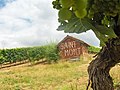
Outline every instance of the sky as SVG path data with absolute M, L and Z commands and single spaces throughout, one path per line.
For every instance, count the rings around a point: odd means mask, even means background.
M 62 31 L 58 31 L 56 30 L 59 25 L 58 20 L 57 22 L 58 16 L 58 11 L 52 8 L 52 4 L 51 4 L 53 0 L 0 0 L 0 48 L 12 48 L 36 46 L 38 46 L 46 44 L 50 42 L 60 42 L 66 35 L 70 35 L 81 40 L 82 40 L 87 43 L 94 46 L 99 46 L 99 41 L 96 37 L 94 33 L 90 30 L 84 33 L 78 34 L 73 34 L 65 33 Z

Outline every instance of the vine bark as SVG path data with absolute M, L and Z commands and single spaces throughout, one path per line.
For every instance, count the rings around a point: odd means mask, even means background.
M 112 38 L 114 39 L 110 39 L 106 44 L 107 45 L 103 47 L 100 52 L 96 55 L 96 59 L 93 60 L 88 67 L 89 81 L 88 86 L 86 90 L 88 90 L 88 88 L 91 84 L 91 88 L 94 90 L 114 90 L 112 77 L 111 77 L 109 73 L 112 67 L 113 67 L 118 63 L 120 62 L 120 38 Z

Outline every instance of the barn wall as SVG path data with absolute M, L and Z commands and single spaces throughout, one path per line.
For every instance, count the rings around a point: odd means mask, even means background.
M 72 38 L 70 38 L 66 39 L 63 43 L 62 41 L 58 47 L 60 52 L 60 57 L 63 59 L 72 58 L 76 57 L 80 57 L 80 55 L 84 54 L 82 53 L 87 53 L 86 47 L 81 43 L 79 42 L 81 41 L 70 39 Z
M 87 46 L 83 44 L 82 47 L 82 54 L 87 54 L 88 52 L 88 47 Z

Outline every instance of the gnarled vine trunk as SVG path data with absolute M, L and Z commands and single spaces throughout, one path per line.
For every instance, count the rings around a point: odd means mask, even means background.
M 96 57 L 96 59 L 92 61 L 88 67 L 89 81 L 89 83 L 87 89 L 88 90 L 89 85 L 91 85 L 91 88 L 94 90 L 114 90 L 113 83 L 113 81 L 109 73 L 110 69 L 116 65 L 116 64 L 120 62 L 120 38 L 115 38 L 111 39 L 107 42 L 105 47 L 103 47 Z

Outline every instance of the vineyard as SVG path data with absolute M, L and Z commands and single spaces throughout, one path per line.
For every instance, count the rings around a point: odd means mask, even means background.
M 92 57 L 96 54 L 92 54 L 90 53 L 95 53 L 99 52 L 100 48 L 95 48 L 97 47 L 91 46 L 88 49 L 88 50 L 90 54 L 88 55 L 85 56 L 85 58 L 81 58 L 80 61 L 74 62 L 73 63 L 69 62 L 66 61 L 66 62 L 59 61 L 58 63 L 50 64 L 44 64 L 38 65 L 35 63 L 44 61 L 48 63 L 57 62 L 59 59 L 59 54 L 58 49 L 56 43 L 50 43 L 50 44 L 42 46 L 34 47 L 23 48 L 3 49 L 0 50 L 0 63 L 2 67 L 1 71 L 0 72 L 0 80 L 1 90 L 25 90 L 59 90 L 57 89 L 64 90 L 85 90 L 87 84 L 88 76 L 87 71 L 88 63 L 93 59 Z M 119 72 L 120 72 L 120 68 L 117 64 L 116 67 L 111 70 L 111 75 L 114 76 L 114 86 L 116 89 L 114 90 L 118 90 L 120 82 L 119 81 L 120 77 Z M 3 66 L 8 64 L 12 65 L 13 64 L 26 62 L 26 61 L 31 63 L 32 65 L 32 66 L 29 66 L 29 63 L 27 63 L 8 68 L 3 68 Z M 34 65 L 32 64 L 36 64 L 37 65 Z
M 34 62 L 39 62 L 44 61 L 48 63 L 57 62 L 58 59 L 59 61 L 59 54 L 58 50 L 57 45 L 56 43 L 51 43 L 43 46 L 31 47 L 25 48 L 21 48 L 5 49 L 1 49 L 0 52 L 0 65 L 3 66 L 1 65 L 11 64 L 19 62 L 22 63 L 26 61 L 31 63 L 32 64 L 36 63 Z M 99 52 L 100 48 L 95 48 L 97 47 L 90 46 L 88 49 L 89 53 L 95 53 Z
M 55 62 L 59 59 L 58 52 L 57 48 L 55 43 L 52 43 L 47 45 L 35 47 L 21 48 L 5 49 L 0 50 L 0 62 L 1 66 L 3 64 L 7 64 L 7 63 L 9 64 L 18 62 L 22 62 L 27 61 L 33 63 L 37 61 L 44 60 L 48 62 L 48 63 Z

